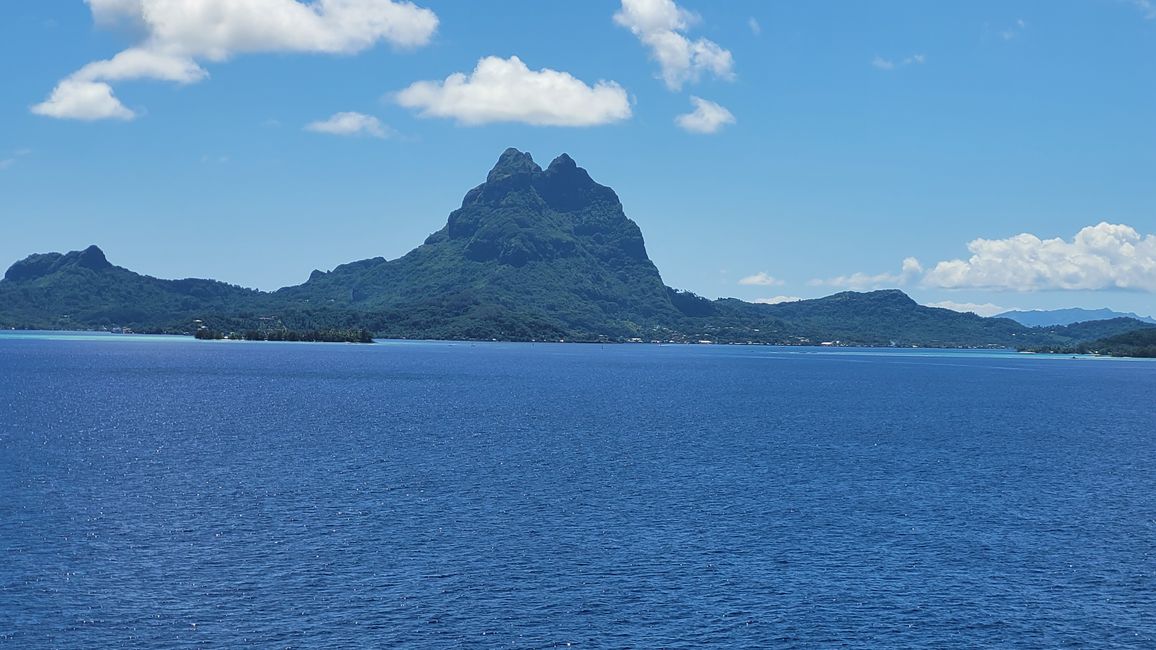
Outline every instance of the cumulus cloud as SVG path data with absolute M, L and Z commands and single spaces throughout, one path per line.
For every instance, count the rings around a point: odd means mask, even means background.
M 925 274 L 924 283 L 930 286 L 946 288 L 983 288 L 1015 291 L 1128 289 L 1156 292 L 1156 235 L 1142 235 L 1131 226 L 1102 222 L 1096 225 L 1082 228 L 1070 242 L 1060 238 L 1042 239 L 1032 234 L 1025 233 L 1004 239 L 976 239 L 967 246 L 972 255 L 966 260 L 958 259 L 939 262 Z
M 752 302 L 759 304 L 777 304 L 801 301 L 803 298 L 795 296 L 790 296 L 781 295 L 767 298 L 757 298 Z
M 927 306 L 941 308 L 964 313 L 973 313 L 981 316 L 988 317 L 1008 311 L 1008 309 L 991 303 L 976 303 L 958 302 L 946 300 L 931 303 L 927 303 Z
M 771 286 L 783 284 L 783 281 L 775 278 L 764 272 L 759 273 L 741 278 L 738 282 L 739 285 L 752 286 Z
M 428 43 L 439 24 L 435 13 L 411 3 L 393 0 L 315 0 L 308 2 L 292 0 L 87 0 L 98 24 L 129 22 L 143 27 L 147 35 L 143 48 L 168 54 L 222 61 L 238 53 L 291 51 L 351 54 L 367 49 L 382 41 L 398 47 L 417 47 Z
M 71 76 L 70 80 L 86 82 L 107 82 L 137 79 L 149 79 L 175 82 L 182 84 L 196 83 L 208 77 L 208 73 L 193 60 L 184 56 L 167 54 L 142 48 L 130 48 L 119 53 L 112 58 L 87 64 Z
M 133 119 L 137 114 L 125 107 L 115 95 L 110 82 L 137 79 L 150 79 L 186 84 L 202 81 L 209 76 L 198 61 L 225 61 L 237 54 L 264 52 L 294 52 L 352 54 L 385 42 L 404 49 L 428 44 L 439 23 L 433 11 L 399 0 L 205 0 L 87 0 L 96 22 L 100 26 L 131 25 L 144 36 L 141 42 L 109 59 L 89 63 L 59 83 L 46 100 L 31 109 L 36 113 L 53 117 L 88 120 L 103 119 Z
M 387 138 L 394 132 L 376 117 L 356 112 L 339 112 L 324 120 L 316 121 L 306 125 L 305 129 L 313 132 L 345 136 L 365 136 L 377 138 Z
M 500 122 L 518 122 L 541 126 L 564 126 L 575 127 L 601 125 L 628 119 L 632 113 L 626 91 L 614 81 L 599 81 L 591 86 L 567 73 L 549 69 L 531 70 L 516 55 L 506 59 L 491 56 L 482 58 L 470 74 L 454 73 L 442 81 L 419 81 L 398 92 L 393 99 L 402 106 L 417 110 L 422 117 L 451 118 L 464 125 L 478 125 Z
M 106 83 L 66 79 L 60 82 L 45 101 L 30 107 L 33 113 L 54 118 L 92 121 L 109 119 L 130 120 L 136 117 L 136 113 L 126 107 L 116 98 L 110 85 Z
M 858 272 L 848 275 L 838 276 L 827 280 L 819 279 L 812 280 L 808 283 L 813 286 L 826 286 L 856 290 L 862 290 L 899 287 L 904 286 L 919 278 L 923 271 L 923 267 L 916 258 L 908 257 L 903 262 L 899 273 L 883 273 L 874 275 Z
M 1043 239 L 1033 234 L 1025 233 L 1002 239 L 976 239 L 968 244 L 970 258 L 941 261 L 926 269 L 914 257 L 904 260 L 901 272 L 873 275 L 857 273 L 825 280 L 811 280 L 810 285 L 860 289 L 902 286 L 918 281 L 922 286 L 946 289 L 979 289 L 1009 291 L 1076 290 L 1088 291 L 1113 289 L 1156 292 L 1156 234 L 1143 235 L 1131 226 L 1103 222 L 1081 229 L 1070 241 L 1062 238 Z
M 699 20 L 698 16 L 680 7 L 672 0 L 622 0 L 621 8 L 613 17 L 617 24 L 630 30 L 650 51 L 651 56 L 660 66 L 660 77 L 670 90 L 680 90 L 687 82 L 697 82 L 705 72 L 722 79 L 729 80 L 734 78 L 732 53 L 706 38 L 691 40 L 684 34 Z
M 690 100 L 695 108 L 692 112 L 675 117 L 676 124 L 685 131 L 702 134 L 712 134 L 718 132 L 723 126 L 735 123 L 736 119 L 732 113 L 724 107 L 714 102 L 709 101 L 693 95 Z

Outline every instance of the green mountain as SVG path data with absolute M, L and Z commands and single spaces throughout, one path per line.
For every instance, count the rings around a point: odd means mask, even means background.
M 753 304 L 733 299 L 710 300 L 667 287 L 648 256 L 640 228 L 624 214 L 619 198 L 563 153 L 544 170 L 527 154 L 511 148 L 503 153 L 483 184 L 470 190 L 444 226 L 406 256 L 393 260 L 374 258 L 345 264 L 328 272 L 314 271 L 304 284 L 266 293 L 209 280 L 161 280 L 112 265 L 96 246 L 78 252 L 35 254 L 13 265 L 0 282 L 0 327 L 80 329 L 130 327 L 139 331 L 190 332 L 202 327 L 213 333 L 242 332 L 250 338 L 318 337 L 369 330 L 381 337 L 446 339 L 711 341 L 756 343 L 1030 347 L 1074 345 L 1125 332 L 1144 324 L 1128 318 L 1059 327 L 1029 328 L 1008 319 L 982 317 L 918 305 L 901 291 L 845 292 L 823 298 L 776 305 Z
M 304 309 L 325 305 L 380 315 L 373 330 L 386 335 L 437 338 L 590 338 L 632 336 L 678 316 L 656 267 L 648 258 L 640 228 L 625 215 L 615 191 L 598 184 L 565 153 L 542 170 L 528 154 L 508 148 L 482 184 L 467 193 L 460 208 L 450 214 L 447 224 L 410 253 L 396 260 L 371 259 L 340 266 L 328 273 L 315 271 L 305 284 L 276 291 L 275 298 L 291 308 Z
M 1001 346 L 1014 345 L 1017 336 L 1025 335 L 1026 328 L 1008 319 L 984 318 L 971 314 L 921 306 L 900 290 L 884 290 L 865 293 L 843 292 L 819 299 L 768 305 L 754 305 L 737 300 L 723 301 L 724 305 L 737 312 L 745 314 L 748 327 L 763 319 L 772 318 L 789 325 L 790 334 L 813 341 L 850 342 L 871 345 L 883 345 L 957 347 L 996 345 Z
M 1127 317 L 1119 317 L 1114 319 L 1082 322 L 1064 326 L 1033 328 L 1033 332 L 1041 333 L 1037 338 L 1017 347 L 1025 351 L 1071 354 L 1097 353 L 1113 356 L 1156 356 L 1156 325 Z
M 37 328 L 45 329 L 130 327 L 135 328 L 188 330 L 193 319 L 207 313 L 232 312 L 259 296 L 259 292 L 215 281 L 198 279 L 164 280 L 138 274 L 110 263 L 98 247 L 90 246 L 84 250 L 67 253 L 34 254 L 12 265 L 0 281 L 0 327 Z

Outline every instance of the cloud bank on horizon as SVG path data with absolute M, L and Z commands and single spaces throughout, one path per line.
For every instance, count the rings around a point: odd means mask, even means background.
M 822 280 L 811 280 L 812 286 L 827 286 L 862 290 L 913 285 L 942 289 L 977 289 L 1015 292 L 1124 290 L 1156 293 L 1156 234 L 1143 235 L 1131 226 L 1103 222 L 1081 229 L 1070 241 L 1060 238 L 1043 239 L 1027 232 L 1003 239 L 977 238 L 968 244 L 970 258 L 941 261 L 926 269 L 915 257 L 905 259 L 900 273 L 865 274 L 859 273 Z

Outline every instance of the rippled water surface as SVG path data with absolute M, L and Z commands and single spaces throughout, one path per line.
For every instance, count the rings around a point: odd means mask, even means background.
M 959 352 L 814 350 L 753 347 L 386 343 L 371 346 L 176 341 L 133 337 L 20 337 L 3 333 L 0 342 L 0 645 L 22 648 L 207 647 L 587 647 L 1156 647 L 1156 363 Z

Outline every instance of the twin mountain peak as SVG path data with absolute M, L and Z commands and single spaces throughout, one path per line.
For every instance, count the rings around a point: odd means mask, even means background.
M 226 330 L 256 327 L 362 327 L 385 337 L 456 339 L 552 340 L 692 340 L 806 343 L 834 340 L 866 344 L 1009 345 L 1026 329 L 1014 322 L 921 307 L 900 291 L 847 292 L 816 300 L 777 305 L 758 305 L 730 299 L 712 301 L 667 287 L 648 256 L 640 227 L 626 216 L 615 191 L 594 181 L 569 155 L 561 154 L 543 170 L 529 154 L 512 148 L 503 152 L 483 183 L 469 191 L 443 227 L 401 259 L 374 258 L 341 265 L 328 272 L 314 271 L 304 284 L 264 293 L 210 280 L 160 280 L 111 265 L 96 245 L 79 252 L 35 254 L 11 266 L 0 283 L 0 327 L 73 328 L 133 327 L 138 330 L 186 332 L 198 321 Z

